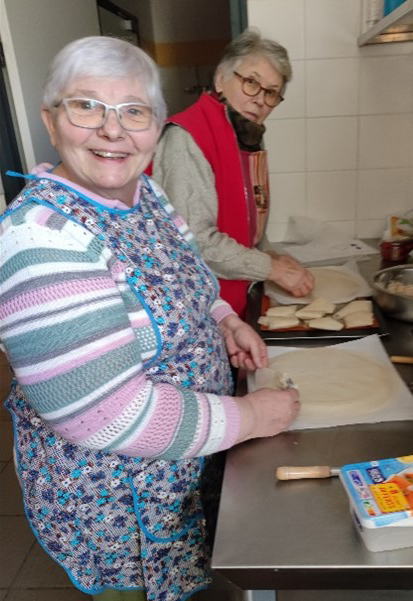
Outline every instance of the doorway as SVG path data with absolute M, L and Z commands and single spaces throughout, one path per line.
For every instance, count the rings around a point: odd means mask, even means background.
M 4 204 L 9 204 L 13 198 L 17 195 L 24 186 L 24 180 L 20 178 L 6 176 L 6 171 L 10 170 L 22 173 L 23 169 L 21 157 L 22 156 L 19 143 L 17 121 L 15 114 L 4 55 L 0 39 L 0 139 L 1 143 L 0 164 L 0 197 L 3 202 L 0 211 L 4 208 Z
M 142 47 L 153 57 L 159 68 L 169 115 L 183 110 L 193 104 L 203 91 L 211 90 L 213 86 L 213 78 L 216 66 L 220 59 L 227 44 L 247 27 L 247 0 L 175 0 L 151 2 L 151 13 L 152 40 L 147 37 L 143 19 L 141 26 Z

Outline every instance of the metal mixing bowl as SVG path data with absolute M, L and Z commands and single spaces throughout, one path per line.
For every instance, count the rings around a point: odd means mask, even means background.
M 405 284 L 413 284 L 413 265 L 400 265 L 387 268 L 377 271 L 373 277 L 373 295 L 375 300 L 382 310 L 390 316 L 397 319 L 413 322 L 413 297 L 406 296 L 398 293 L 389 292 L 386 288 L 391 281 L 396 281 Z

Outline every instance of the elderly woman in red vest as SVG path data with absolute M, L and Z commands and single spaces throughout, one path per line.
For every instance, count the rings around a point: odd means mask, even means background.
M 313 287 L 313 278 L 310 272 L 291 257 L 266 253 L 258 248 L 264 233 L 269 207 L 268 175 L 266 151 L 262 147 L 262 140 L 265 129 L 263 122 L 282 100 L 287 83 L 291 78 L 291 67 L 286 50 L 275 42 L 261 37 L 257 30 L 247 29 L 229 45 L 215 72 L 215 92 L 203 94 L 194 105 L 171 118 L 159 143 L 153 166 L 153 177 L 161 184 L 175 208 L 188 222 L 206 262 L 220 279 L 221 295 L 242 316 L 245 310 L 247 289 L 251 281 L 272 280 L 296 297 L 307 295 Z

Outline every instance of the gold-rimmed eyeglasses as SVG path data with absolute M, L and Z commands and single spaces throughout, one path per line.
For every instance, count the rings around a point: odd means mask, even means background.
M 134 131 L 142 131 L 148 128 L 151 124 L 153 116 L 153 112 L 150 106 L 140 103 L 122 103 L 115 105 L 110 105 L 94 99 L 74 97 L 76 98 L 64 98 L 54 106 L 57 107 L 61 105 L 65 107 L 69 120 L 74 126 L 90 129 L 96 129 L 102 127 L 106 121 L 110 110 L 114 110 L 117 116 L 118 122 L 125 130 Z
M 261 91 L 264 91 L 264 103 L 269 107 L 274 108 L 284 100 L 283 96 L 274 88 L 266 88 L 262 86 L 257 80 L 251 77 L 245 77 L 238 73 L 237 71 L 232 72 L 242 81 L 242 91 L 247 95 L 251 97 L 257 96 Z

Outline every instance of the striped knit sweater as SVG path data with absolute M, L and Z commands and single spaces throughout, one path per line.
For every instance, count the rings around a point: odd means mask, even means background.
M 67 219 L 56 228 L 56 212 L 36 203 L 30 203 L 3 219 L 0 228 L 2 257 L 0 271 L 1 316 L 0 339 L 26 399 L 53 430 L 67 441 L 97 450 L 109 451 L 136 457 L 159 457 L 171 459 L 206 455 L 232 446 L 236 441 L 239 428 L 239 414 L 234 398 L 191 392 L 170 384 L 154 383 L 145 374 L 145 336 L 138 335 L 143 329 L 151 330 L 149 318 L 127 283 L 123 265 L 101 241 L 86 229 Z M 217 321 L 233 310 L 223 301 L 217 300 L 210 311 Z M 104 205 L 113 207 L 113 202 L 92 195 L 71 183 L 70 186 Z M 180 220 L 177 224 L 181 229 L 187 226 Z

